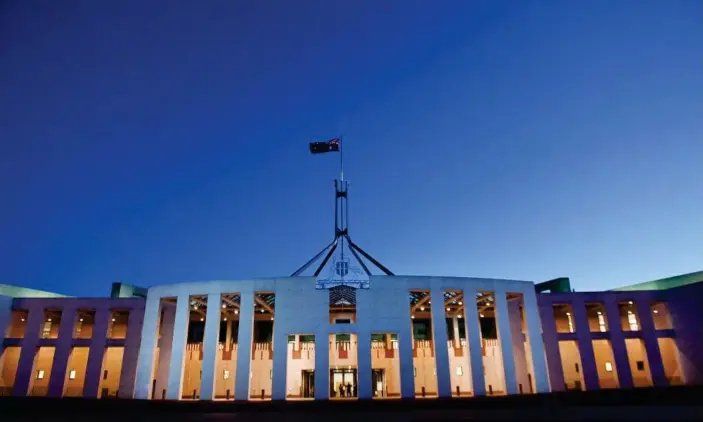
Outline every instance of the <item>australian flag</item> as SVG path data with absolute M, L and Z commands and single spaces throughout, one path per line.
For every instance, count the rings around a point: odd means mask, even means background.
M 340 138 L 335 138 L 328 141 L 318 142 L 311 142 L 309 147 L 312 154 L 317 154 L 331 152 L 340 152 Z

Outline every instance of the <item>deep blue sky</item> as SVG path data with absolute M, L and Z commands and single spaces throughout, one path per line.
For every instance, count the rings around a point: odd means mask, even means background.
M 397 273 L 499 277 L 539 281 L 569 275 L 576 290 L 595 290 L 703 269 L 703 3 L 694 1 L 372 1 L 14 1 L 0 4 L 0 282 L 75 294 L 105 296 L 113 280 L 148 286 L 183 281 L 288 275 L 332 238 L 333 180 L 339 156 L 309 156 L 307 142 L 345 134 L 346 175 L 351 181 L 351 237 Z

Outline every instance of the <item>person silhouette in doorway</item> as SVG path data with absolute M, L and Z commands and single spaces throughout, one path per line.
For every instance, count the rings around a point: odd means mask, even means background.
M 351 383 L 348 383 L 346 386 L 346 396 L 349 397 L 353 397 L 352 394 L 352 387 Z

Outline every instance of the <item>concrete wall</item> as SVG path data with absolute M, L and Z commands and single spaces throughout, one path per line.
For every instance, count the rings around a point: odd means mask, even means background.
M 703 282 L 691 285 L 675 288 L 665 292 L 669 310 L 676 335 L 676 341 L 681 357 L 681 363 L 685 379 L 687 384 L 703 384 L 703 335 L 701 335 L 701 321 L 703 321 L 703 308 L 700 304 L 700 299 L 703 295 Z

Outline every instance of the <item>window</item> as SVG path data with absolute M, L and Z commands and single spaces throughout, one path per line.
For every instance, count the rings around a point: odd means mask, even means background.
M 598 311 L 597 317 L 598 321 L 599 328 L 600 332 L 606 332 L 607 330 L 604 316 L 603 316 L 602 312 Z
M 566 314 L 568 322 L 568 328 L 570 333 L 573 333 L 574 331 L 573 320 L 572 316 L 570 312 L 566 312 Z
M 108 376 L 108 372 L 106 369 L 103 373 L 103 380 L 106 380 Z
M 457 366 L 459 367 L 456 367 L 456 375 L 461 376 L 463 376 L 463 368 L 461 366 Z
M 69 380 L 75 380 L 76 378 L 76 370 L 71 370 L 69 373 Z
M 605 362 L 605 368 L 606 372 L 611 372 L 613 371 L 613 367 L 611 362 Z
M 579 373 L 580 370 L 579 365 L 578 363 L 575 363 L 575 372 L 578 373 Z
M 414 376 L 415 378 L 417 374 L 416 367 L 413 368 Z
M 627 311 L 627 317 L 629 326 L 631 331 L 638 331 L 638 325 L 637 318 L 633 311 Z
M 40 380 L 44 379 L 44 370 L 39 370 L 37 374 L 37 379 Z
M 335 322 L 335 324 L 350 324 L 351 322 L 351 320 L 349 319 L 336 319 Z
M 637 360 L 636 365 L 638 371 L 643 371 L 645 370 L 644 361 L 638 361 Z
M 228 380 L 230 376 L 230 374 L 229 370 L 224 370 L 223 373 L 223 378 L 224 380 Z

